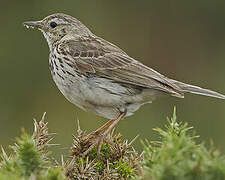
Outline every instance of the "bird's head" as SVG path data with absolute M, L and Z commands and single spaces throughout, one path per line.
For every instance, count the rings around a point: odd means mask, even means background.
M 60 40 L 65 36 L 68 35 L 72 35 L 70 36 L 76 35 L 81 36 L 88 35 L 91 33 L 89 29 L 78 20 L 75 18 L 71 16 L 65 14 L 59 13 L 55 14 L 53 14 L 46 17 L 43 20 L 37 21 L 24 22 L 23 24 L 28 28 L 36 28 L 42 31 L 50 47 L 55 43 Z

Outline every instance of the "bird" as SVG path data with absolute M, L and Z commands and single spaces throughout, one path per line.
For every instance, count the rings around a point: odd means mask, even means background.
M 47 41 L 49 48 L 49 67 L 54 81 L 58 88 L 68 101 L 82 109 L 108 119 L 108 121 L 94 132 L 90 134 L 95 139 L 87 150 L 82 155 L 87 155 L 96 145 L 98 150 L 98 155 L 100 154 L 101 148 L 104 141 L 110 141 L 107 137 L 122 118 L 130 116 L 143 105 L 151 102 L 161 96 L 172 96 L 180 98 L 184 98 L 184 93 L 190 93 L 214 97 L 215 98 L 225 99 L 225 96 L 217 92 L 181 82 L 169 78 L 131 57 L 119 47 L 96 35 L 80 21 L 72 16 L 61 13 L 56 13 L 46 17 L 42 20 L 38 21 L 31 21 L 22 23 L 28 28 L 35 28 L 41 31 Z

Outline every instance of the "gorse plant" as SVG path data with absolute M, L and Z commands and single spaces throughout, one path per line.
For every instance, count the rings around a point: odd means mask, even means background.
M 9 157 L 6 153 L 2 147 L 0 175 L 0 180 L 24 180 L 28 179 L 51 180 L 60 180 L 65 179 L 62 169 L 61 171 L 59 166 L 57 169 L 48 159 L 47 147 L 52 145 L 48 143 L 52 140 L 51 134 L 48 133 L 47 123 L 44 122 L 45 113 L 42 119 L 38 124 L 36 120 L 34 122 L 34 132 L 32 136 L 23 131 L 21 137 L 17 139 L 15 145 L 9 147 L 14 151 Z
M 122 140 L 122 137 L 119 133 L 114 135 L 113 131 L 108 137 L 111 143 L 107 142 L 103 143 L 99 158 L 97 155 L 97 147 L 93 148 L 85 157 L 82 156 L 85 151 L 89 148 L 92 143 L 93 139 L 84 131 L 80 130 L 79 122 L 78 127 L 77 135 L 72 137 L 74 137 L 73 142 L 71 149 L 72 160 L 70 159 L 63 165 L 66 176 L 70 179 L 128 179 L 134 177 L 138 174 L 141 168 L 140 163 L 143 157 L 142 154 L 140 155 L 136 152 L 132 146 L 133 142 L 136 138 L 129 143 L 127 140 Z
M 144 162 L 144 179 L 159 180 L 225 180 L 225 157 L 220 155 L 220 152 L 212 147 L 208 151 L 204 145 L 205 144 L 196 144 L 195 140 L 198 136 L 195 135 L 192 130 L 192 127 L 188 127 L 186 123 L 185 124 L 177 122 L 176 113 L 174 109 L 173 117 L 169 120 L 167 125 L 164 130 L 159 128 L 153 129 L 158 133 L 160 137 L 160 141 L 149 142 L 146 140 L 144 144 L 144 151 L 145 155 Z
M 130 142 L 123 140 L 121 134 L 115 134 L 112 132 L 108 137 L 110 141 L 103 144 L 100 157 L 97 156 L 97 148 L 93 148 L 85 157 L 81 155 L 87 150 L 92 143 L 94 139 L 78 126 L 77 134 L 73 136 L 73 141 L 68 158 L 60 163 L 51 161 L 52 157 L 48 150 L 53 135 L 48 132 L 47 124 L 44 120 L 44 115 L 40 122 L 34 121 L 34 133 L 29 135 L 23 131 L 21 137 L 16 139 L 15 145 L 9 147 L 13 152 L 9 156 L 2 147 L 0 166 L 0 180 L 90 180 L 120 179 L 153 180 L 225 180 L 225 158 L 219 151 L 212 147 L 208 150 L 203 144 L 197 144 L 196 141 L 197 136 L 193 133 L 192 127 L 188 127 L 186 123 L 181 123 L 177 121 L 175 110 L 173 116 L 168 122 L 164 129 L 157 128 L 153 129 L 159 133 L 159 141 L 142 141 L 144 150 L 142 154 L 137 153 L 131 145 L 136 138 Z
M 78 125 L 77 135 L 73 135 L 73 142 L 68 159 L 64 161 L 62 157 L 62 164 L 49 161 L 53 159 L 50 155 L 48 148 L 52 139 L 52 135 L 48 131 L 47 124 L 44 120 L 45 114 L 40 122 L 34 121 L 34 134 L 29 135 L 23 131 L 21 137 L 18 138 L 14 146 L 9 147 L 14 151 L 9 157 L 3 148 L 2 149 L 0 165 L 0 180 L 41 180 L 64 180 L 69 179 L 69 180 L 92 179 L 128 179 L 135 176 L 141 169 L 140 163 L 143 156 L 137 153 L 132 146 L 133 140 L 129 144 L 127 140 L 122 140 L 122 136 L 119 134 L 115 134 L 111 133 L 109 138 L 112 144 L 104 143 L 101 152 L 100 157 L 97 156 L 97 148 L 92 149 L 86 156 L 81 155 L 86 151 L 91 144 L 93 140 L 86 132 L 81 130 L 79 124 Z

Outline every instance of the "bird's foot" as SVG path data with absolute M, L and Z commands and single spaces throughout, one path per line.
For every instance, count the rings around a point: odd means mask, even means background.
M 101 135 L 100 136 L 94 132 L 95 133 L 92 133 L 88 136 L 92 139 L 96 139 L 95 140 L 91 146 L 83 153 L 83 156 L 86 156 L 96 145 L 97 147 L 98 145 L 97 156 L 100 156 L 101 149 L 104 141 L 112 145 L 113 146 L 114 146 L 114 142 L 107 137 L 110 134 L 108 133 L 104 133 Z
M 83 154 L 83 156 L 85 156 L 96 146 L 98 146 L 97 155 L 100 156 L 100 152 L 103 144 L 103 141 L 105 141 L 110 144 L 114 146 L 114 143 L 108 138 L 107 137 L 119 121 L 126 115 L 126 111 L 122 113 L 118 116 L 118 118 L 114 120 L 111 120 L 101 127 L 94 132 L 89 135 L 89 139 L 90 138 L 96 139 L 94 143 L 92 144 L 91 145 Z M 99 137 L 99 135 L 103 130 L 105 128 L 108 127 L 105 132 L 101 135 Z

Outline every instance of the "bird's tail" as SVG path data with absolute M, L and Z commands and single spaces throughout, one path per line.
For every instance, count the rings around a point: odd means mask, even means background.
M 196 94 L 208 96 L 216 98 L 225 99 L 225 95 L 221 94 L 211 90 L 205 89 L 200 87 L 187 84 L 174 80 L 171 80 L 174 84 L 180 88 L 181 88 L 182 92 L 186 93 L 185 92 Z

